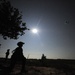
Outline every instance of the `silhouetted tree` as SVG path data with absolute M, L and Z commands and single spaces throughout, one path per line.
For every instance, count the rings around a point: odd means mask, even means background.
M 30 30 L 26 27 L 26 23 L 23 23 L 22 20 L 22 16 L 21 12 L 18 12 L 20 11 L 16 8 L 15 8 L 12 6 L 11 5 L 10 1 L 2 0 L 0 0 L 0 35 L 2 35 L 4 39 L 10 38 L 11 39 L 18 39 L 20 35 L 21 36 L 25 34 L 24 30 Z

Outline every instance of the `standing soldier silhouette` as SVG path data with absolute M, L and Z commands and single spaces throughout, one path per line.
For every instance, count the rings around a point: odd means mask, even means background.
M 9 53 L 10 49 L 7 49 L 7 52 L 5 53 L 6 55 L 5 60 L 6 62 L 8 58 L 10 51 Z
M 45 66 L 45 63 L 46 57 L 43 53 L 41 59 L 42 66 Z
M 22 61 L 22 67 L 21 72 L 26 72 L 25 69 L 26 59 L 23 54 L 23 50 L 22 47 L 24 43 L 23 42 L 19 42 L 17 43 L 18 47 L 14 50 L 13 49 L 13 53 L 11 57 L 11 61 L 9 69 L 10 73 L 11 72 L 15 65 L 17 61 Z

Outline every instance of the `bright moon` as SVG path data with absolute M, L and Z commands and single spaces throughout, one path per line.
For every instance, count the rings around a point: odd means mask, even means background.
M 36 29 L 32 29 L 32 31 L 33 33 L 37 33 L 39 31 Z

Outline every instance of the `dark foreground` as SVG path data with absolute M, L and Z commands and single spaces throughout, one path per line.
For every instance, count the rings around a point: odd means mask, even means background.
M 10 73 L 8 73 L 8 67 L 10 63 L 10 59 L 8 60 L 6 61 L 8 62 L 4 62 L 5 59 L 4 58 L 0 58 L 0 75 L 75 75 L 75 60 L 71 60 L 57 59 L 58 60 L 51 59 L 47 59 L 42 62 L 41 60 L 33 59 L 27 59 L 26 68 L 26 72 L 21 73 L 20 71 L 21 69 L 21 63 L 18 62 L 15 66 L 12 72 Z

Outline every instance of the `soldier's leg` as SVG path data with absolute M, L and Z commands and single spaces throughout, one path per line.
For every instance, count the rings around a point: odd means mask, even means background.
M 22 67 L 21 72 L 25 71 L 26 59 L 24 56 L 22 59 Z
M 10 73 L 13 69 L 16 63 L 16 60 L 11 60 L 11 62 L 9 68 Z

